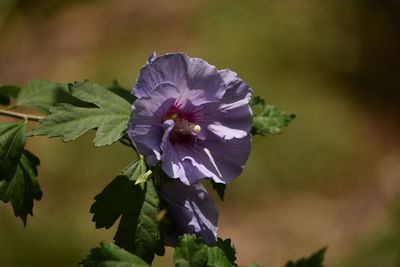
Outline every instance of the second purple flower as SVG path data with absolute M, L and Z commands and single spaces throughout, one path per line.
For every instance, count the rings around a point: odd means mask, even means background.
M 179 178 L 184 184 L 192 184 L 201 178 L 210 178 L 219 183 L 229 183 L 241 173 L 250 152 L 252 113 L 249 103 L 251 96 L 251 90 L 249 86 L 237 77 L 236 73 L 229 70 L 218 70 L 213 66 L 201 59 L 188 57 L 184 54 L 168 54 L 158 57 L 153 54 L 149 59 L 149 63 L 142 68 L 133 92 L 138 99 L 133 103 L 131 116 L 128 126 L 128 134 L 138 152 L 144 155 L 149 165 L 154 165 L 162 160 L 162 168 L 171 178 Z

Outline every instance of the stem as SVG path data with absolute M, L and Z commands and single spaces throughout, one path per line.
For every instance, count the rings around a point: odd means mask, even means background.
M 16 112 L 11 111 L 2 109 L 0 109 L 0 115 L 5 115 L 13 117 L 20 118 L 27 120 L 38 121 L 46 117 L 43 116 L 40 116 L 32 115 Z

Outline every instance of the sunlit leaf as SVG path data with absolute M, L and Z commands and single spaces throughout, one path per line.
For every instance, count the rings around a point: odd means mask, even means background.
M 117 81 L 116 80 L 112 83 L 114 84 L 108 89 L 110 90 L 114 93 L 125 99 L 127 102 L 132 103 L 133 103 L 135 99 L 136 101 L 136 97 L 131 93 L 131 91 L 121 87 Z
M 207 252 L 207 248 L 203 240 L 199 239 L 194 235 L 190 235 L 186 234 L 182 236 L 181 235 L 179 245 L 175 250 L 174 255 L 175 267 L 186 267 L 188 266 L 193 267 L 202 267 L 207 266 L 208 259 Z
M 100 246 L 91 250 L 90 254 L 86 258 L 79 263 L 85 267 L 151 267 L 148 264 L 138 257 L 119 247 L 115 245 L 105 241 L 101 241 Z
M 284 112 L 279 111 L 276 107 L 270 105 L 266 105 L 264 100 L 258 96 L 253 98 L 251 102 L 251 106 L 254 111 L 259 111 L 258 113 L 256 112 L 253 118 L 252 129 L 252 135 L 278 134 L 282 132 L 282 128 L 288 125 L 295 117 L 295 115 Z
M 58 103 L 66 103 L 80 106 L 84 106 L 85 103 L 73 97 L 70 93 L 68 89 L 68 85 L 65 83 L 56 83 L 43 79 L 36 79 L 30 81 L 23 86 L 20 91 L 16 100 L 16 104 L 20 106 L 30 107 L 39 111 L 45 114 L 50 114 L 50 108 L 54 106 Z
M 236 256 L 235 257 L 236 252 L 235 248 L 231 245 L 231 240 L 229 239 L 223 240 L 219 238 L 218 238 L 217 242 L 211 244 L 207 247 L 208 261 L 208 265 L 210 266 L 221 267 L 228 267 L 235 266 Z
M 236 252 L 229 239 L 225 240 L 219 239 L 215 242 L 211 244 L 206 245 L 203 240 L 199 238 L 195 235 L 183 234 L 179 239 L 179 245 L 174 252 L 174 256 L 175 266 L 180 267 L 188 266 L 199 267 L 206 267 L 204 266 L 213 267 L 229 267 L 236 266 L 235 262 L 236 258 L 235 256 Z
M 102 85 L 95 84 L 88 81 L 77 82 L 68 86 L 73 96 L 85 102 L 94 104 L 97 107 L 79 107 L 69 104 L 61 104 L 50 109 L 51 114 L 40 122 L 42 123 L 34 128 L 29 134 L 30 136 L 35 135 L 45 135 L 52 137 L 62 136 L 65 142 L 74 140 L 90 130 L 97 128 L 97 131 L 94 140 L 96 146 L 108 145 L 113 143 L 123 136 L 126 129 L 127 122 L 129 118 L 131 106 L 129 102 L 112 92 Z

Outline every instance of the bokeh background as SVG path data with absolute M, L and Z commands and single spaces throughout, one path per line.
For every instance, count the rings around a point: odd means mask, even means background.
M 400 3 L 396 0 L 299 1 L 181 0 L 75 0 L 0 0 L 0 83 L 21 85 L 31 79 L 42 78 L 60 82 L 86 79 L 110 85 L 115 78 L 128 89 L 134 84 L 139 70 L 151 52 L 163 53 L 182 51 L 193 57 L 201 57 L 219 68 L 229 68 L 235 71 L 260 95 L 268 102 L 297 115 L 295 121 L 279 136 L 256 137 L 247 166 L 242 176 L 229 185 L 225 202 L 217 201 L 220 208 L 220 237 L 231 237 L 237 249 L 238 264 L 247 264 L 254 260 L 266 267 L 281 266 L 288 260 L 306 255 L 327 245 L 326 266 L 351 267 L 400 267 L 400 74 Z M 38 137 L 28 139 L 28 148 L 41 158 L 39 178 L 44 194 L 43 200 L 35 203 L 34 217 L 30 217 L 25 228 L 13 215 L 11 206 L 0 203 L 0 266 L 74 266 L 102 239 L 111 241 L 116 228 L 96 230 L 88 212 L 94 198 L 136 155 L 132 150 L 119 144 L 95 149 L 91 143 L 92 134 L 88 134 L 74 142 L 65 145 L 61 140 Z M 156 259 L 154 266 L 172 266 L 172 250 L 168 248 L 166 257 Z

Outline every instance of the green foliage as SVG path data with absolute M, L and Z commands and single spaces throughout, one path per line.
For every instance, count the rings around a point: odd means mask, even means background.
M 97 107 L 80 107 L 69 104 L 60 104 L 56 107 L 50 108 L 50 115 L 41 121 L 41 124 L 34 128 L 29 134 L 30 136 L 39 135 L 45 135 L 52 137 L 62 136 L 65 142 L 74 140 L 90 130 L 98 128 L 94 140 L 95 146 L 100 146 L 112 144 L 123 136 L 126 129 L 127 122 L 129 118 L 131 106 L 129 102 L 109 90 L 104 86 L 92 83 L 88 81 L 83 82 L 76 82 L 73 84 L 69 84 L 69 89 L 72 95 L 82 101 L 94 104 Z
M 198 238 L 194 235 L 186 234 L 180 237 L 179 247 L 175 249 L 174 255 L 175 267 L 201 267 L 208 266 L 208 260 L 207 247 L 204 242 L 204 241 Z
M 86 267 L 151 267 L 148 264 L 138 257 L 126 251 L 115 245 L 105 241 L 101 241 L 100 247 L 92 249 L 91 252 L 80 264 Z
M 265 101 L 258 96 L 253 98 L 250 104 L 252 108 L 260 111 L 260 114 L 255 114 L 253 118 L 252 129 L 252 135 L 278 134 L 282 132 L 282 128 L 288 125 L 295 117 L 295 115 L 284 112 L 279 111 L 276 107 L 270 105 L 266 105 Z
M 36 166 L 39 165 L 39 159 L 24 149 L 26 138 L 26 123 L 0 123 L 0 199 L 5 202 L 11 202 L 15 216 L 20 217 L 25 225 L 28 213 L 29 214 L 33 215 L 32 209 L 33 207 L 33 199 L 40 200 L 42 195 L 37 179 L 37 171 Z
M 68 89 L 68 85 L 64 83 L 56 83 L 43 79 L 36 79 L 30 81 L 23 86 L 20 91 L 17 97 L 16 102 L 17 105 L 22 106 L 29 107 L 37 110 L 45 114 L 50 114 L 49 110 L 57 104 L 60 103 L 65 103 L 84 106 L 85 103 L 77 99 L 71 95 Z
M 323 248 L 321 249 L 310 256 L 306 258 L 302 258 L 294 262 L 293 261 L 289 261 L 285 266 L 286 267 L 323 267 L 324 253 L 325 255 L 326 248 Z
M 211 266 L 219 267 L 232 266 L 236 266 L 235 262 L 236 260 L 236 251 L 234 247 L 232 246 L 231 241 L 230 239 L 223 240 L 219 238 L 218 238 L 217 242 L 214 243 L 207 247 L 208 257 L 208 265 Z
M 146 166 L 143 159 L 139 159 L 131 164 L 117 177 L 99 194 L 95 197 L 95 201 L 89 212 L 94 213 L 93 220 L 96 224 L 96 228 L 108 228 L 112 226 L 119 217 L 121 217 L 117 232 L 114 238 L 116 244 L 140 257 L 150 264 L 154 257 L 154 254 L 163 255 L 164 251 L 162 235 L 160 227 L 156 220 L 157 215 L 160 210 L 160 203 L 156 189 L 151 179 L 137 185 L 135 180 L 146 173 Z
M 224 197 L 226 188 L 226 184 L 218 183 L 217 183 L 212 180 L 210 180 L 212 184 L 212 188 L 216 191 L 221 200 L 224 200 Z
M 0 181 L 4 179 L 9 180 L 13 177 L 19 164 L 20 159 L 25 145 L 26 137 L 25 138 L 26 130 L 26 123 L 1 123 L 0 126 Z
M 29 152 L 24 150 L 20 158 L 14 175 L 10 181 L 4 180 L 0 182 L 0 199 L 5 202 L 11 201 L 15 216 L 20 217 L 25 225 L 28 213 L 29 214 L 33 215 L 32 209 L 33 207 L 33 199 L 40 200 L 42 196 L 41 190 L 37 180 L 37 171 L 36 167 L 40 163 L 39 159 Z
M 184 267 L 188 266 L 193 267 L 202 267 L 206 266 L 213 267 L 228 267 L 237 266 L 235 263 L 236 258 L 235 256 L 236 250 L 232 247 L 229 239 L 225 240 L 220 239 L 212 244 L 207 246 L 202 239 L 199 238 L 194 235 L 185 234 L 180 237 L 179 245 L 176 249 L 174 255 L 174 259 L 176 267 Z
M 8 85 L 0 85 L 0 104 L 6 105 L 10 104 L 10 97 L 16 98 L 20 90 L 20 88 L 16 86 Z
M 127 101 L 127 102 L 132 103 L 136 100 L 136 97 L 128 90 L 124 88 L 123 89 L 115 79 L 113 82 L 113 84 L 110 88 L 109 86 L 109 90 L 123 98 Z

